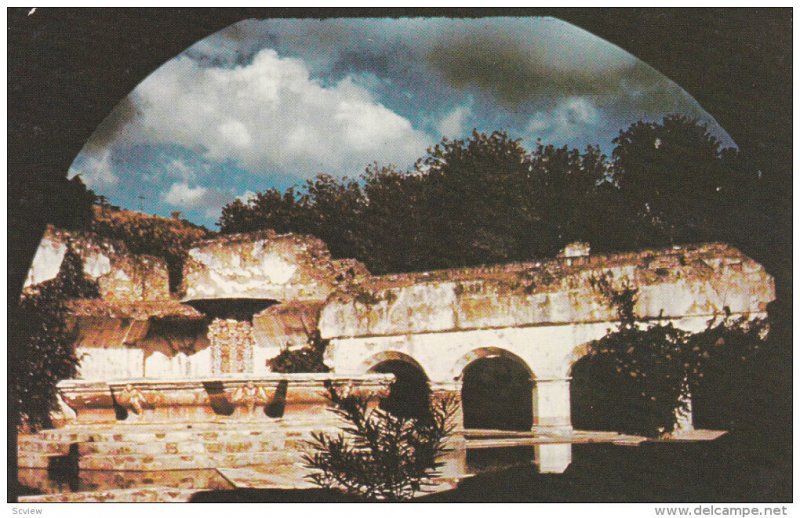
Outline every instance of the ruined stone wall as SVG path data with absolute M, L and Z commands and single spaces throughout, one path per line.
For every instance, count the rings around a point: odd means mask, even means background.
M 211 352 L 206 334 L 206 325 L 204 321 L 164 321 L 98 316 L 94 317 L 78 317 L 74 319 L 78 335 L 75 343 L 76 353 L 80 361 L 78 378 L 86 380 L 111 380 L 131 378 L 146 378 L 195 377 L 211 374 Z
M 163 259 L 152 256 L 129 254 L 122 243 L 105 240 L 91 233 L 71 232 L 65 231 L 48 226 L 36 253 L 25 284 L 28 287 L 55 278 L 58 273 L 69 243 L 82 259 L 86 275 L 97 281 L 102 299 L 110 301 L 138 301 L 165 300 L 169 298 L 169 281 L 166 263 Z
M 317 238 L 290 234 L 278 235 L 271 231 L 224 236 L 199 243 L 189 251 L 189 257 L 184 268 L 183 294 L 186 300 L 231 298 L 252 299 L 266 299 L 282 301 L 307 300 L 324 300 L 332 290 L 356 277 L 363 277 L 367 271 L 361 264 L 354 261 L 333 261 L 326 245 Z
M 727 245 L 709 245 L 625 254 L 564 258 L 545 262 L 374 277 L 332 294 L 321 313 L 320 328 L 323 338 L 374 336 L 554 324 L 571 324 L 614 321 L 617 310 L 593 287 L 593 280 L 607 275 L 616 286 L 626 285 L 638 289 L 637 314 L 644 318 L 677 318 L 723 315 L 727 309 L 734 314 L 757 314 L 766 312 L 766 305 L 774 299 L 774 282 L 762 266 Z

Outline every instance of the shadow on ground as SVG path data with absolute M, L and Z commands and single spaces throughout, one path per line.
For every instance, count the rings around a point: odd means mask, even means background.
M 532 466 L 519 466 L 492 473 L 485 473 L 463 481 L 456 490 L 423 496 L 416 500 L 422 502 L 792 502 L 791 444 L 782 439 L 730 434 L 716 441 L 703 443 L 648 443 L 637 446 L 623 446 L 592 444 L 574 445 L 572 464 L 563 475 L 538 474 Z M 352 502 L 356 500 L 322 490 L 291 491 L 250 489 L 246 490 L 202 492 L 193 497 L 193 502 Z

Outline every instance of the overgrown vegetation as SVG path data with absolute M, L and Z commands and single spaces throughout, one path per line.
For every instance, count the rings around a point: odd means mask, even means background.
M 752 362 L 766 335 L 766 323 L 762 320 L 732 319 L 712 320 L 703 332 L 692 334 L 674 327 L 671 322 L 643 322 L 635 313 L 637 291 L 627 286 L 614 288 L 609 277 L 595 279 L 595 286 L 616 308 L 619 320 L 616 329 L 592 343 L 589 353 L 573 370 L 573 408 L 580 408 L 574 415 L 575 425 L 580 428 L 606 429 L 648 436 L 655 436 L 672 432 L 677 424 L 677 411 L 687 411 L 688 398 L 717 398 L 716 404 L 725 405 L 730 395 L 721 393 L 719 383 L 705 379 L 708 373 L 719 378 L 741 371 L 741 365 Z
M 315 484 L 321 487 L 338 491 L 369 501 L 401 501 L 410 499 L 431 485 L 441 464 L 440 459 L 447 452 L 446 439 L 454 428 L 453 418 L 455 414 L 457 402 L 451 398 L 435 399 L 430 405 L 429 418 L 414 418 L 398 416 L 380 408 L 369 409 L 370 396 L 343 395 L 330 385 L 327 394 L 331 404 L 331 410 L 347 423 L 338 435 L 315 432 L 307 444 L 309 451 L 303 456 L 305 464 L 313 471 L 308 477 Z
M 66 303 L 69 299 L 82 298 L 95 298 L 99 296 L 97 284 L 85 276 L 81 259 L 69 242 L 58 274 L 55 278 L 37 285 L 24 293 L 19 302 L 19 313 L 26 317 L 15 323 L 13 332 L 25 347 L 20 351 L 11 350 L 9 370 L 14 374 L 8 378 L 10 395 L 19 410 L 19 415 L 8 415 L 15 425 L 23 424 L 33 430 L 51 425 L 50 412 L 57 409 L 56 386 L 58 381 L 75 376 L 78 364 L 74 349 L 76 330 L 67 323 Z
M 321 338 L 318 330 L 314 330 L 311 334 L 307 345 L 299 349 L 291 350 L 287 348 L 282 350 L 279 355 L 268 360 L 268 366 L 272 372 L 285 373 L 320 373 L 329 372 L 330 370 L 324 363 L 323 359 L 326 346 L 330 342 Z
M 206 228 L 193 224 L 186 220 L 172 219 L 119 209 L 110 205 L 101 197 L 95 208 L 90 229 L 102 237 L 122 241 L 131 253 L 153 255 L 166 259 L 169 275 L 170 290 L 174 293 L 179 291 L 182 282 L 183 266 L 190 248 L 196 242 L 209 237 L 213 234 Z

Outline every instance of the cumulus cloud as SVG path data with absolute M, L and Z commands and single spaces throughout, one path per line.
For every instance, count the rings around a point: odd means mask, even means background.
M 268 49 L 258 53 L 248 65 L 231 68 L 204 67 L 188 57 L 179 57 L 167 63 L 144 81 L 133 93 L 141 115 L 134 120 L 134 130 L 142 141 L 179 145 L 198 152 L 206 159 L 220 161 L 232 160 L 251 172 L 268 174 L 278 172 L 303 178 L 322 172 L 338 175 L 357 175 L 365 165 L 376 160 L 405 166 L 412 163 L 428 145 L 429 137 L 414 129 L 409 121 L 378 103 L 367 89 L 348 78 L 327 87 L 312 79 L 302 60 L 278 57 L 275 51 Z
M 188 182 L 197 178 L 197 171 L 183 160 L 178 158 L 172 160 L 165 166 L 165 170 L 168 176 L 182 180 L 184 182 Z
M 582 97 L 572 97 L 559 102 L 556 106 L 549 110 L 535 113 L 529 122 L 526 131 L 531 140 L 539 138 L 546 142 L 564 143 L 577 136 L 594 130 L 601 121 L 600 111 L 589 99 Z
M 450 138 L 456 138 L 464 134 L 468 118 L 471 114 L 471 109 L 467 106 L 459 106 L 455 108 L 439 121 L 437 128 L 438 133 L 442 136 Z
M 231 200 L 232 195 L 229 193 L 210 188 L 203 187 L 198 185 L 193 187 L 184 182 L 178 182 L 171 185 L 170 187 L 161 197 L 164 202 L 170 205 L 187 210 L 195 210 L 203 212 L 207 217 L 212 218 L 219 216 L 222 207 Z

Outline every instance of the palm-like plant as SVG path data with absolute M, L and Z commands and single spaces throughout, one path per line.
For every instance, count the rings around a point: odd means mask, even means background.
M 429 415 L 421 418 L 400 417 L 379 408 L 370 408 L 369 403 L 373 396 L 341 395 L 333 386 L 329 386 L 326 396 L 331 403 L 331 410 L 348 424 L 337 435 L 315 432 L 307 443 L 308 450 L 303 457 L 306 466 L 313 471 L 307 477 L 316 485 L 373 501 L 401 501 L 410 499 L 432 485 L 432 479 L 437 475 L 442 455 L 447 452 L 446 439 L 454 429 L 453 417 L 456 411 L 457 400 L 451 397 L 438 398 L 431 403 Z

